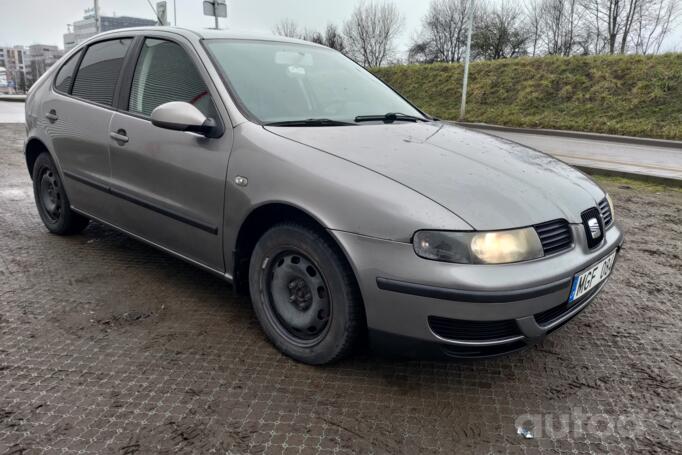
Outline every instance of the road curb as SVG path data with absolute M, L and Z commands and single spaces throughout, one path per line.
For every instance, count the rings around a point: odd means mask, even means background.
M 507 132 L 564 137 L 578 139 L 585 139 L 637 145 L 643 145 L 670 148 L 682 150 L 682 141 L 635 137 L 582 132 L 564 130 L 525 128 L 503 126 L 480 123 L 458 122 L 449 122 L 454 124 L 468 128 Z
M 673 187 L 682 188 L 682 180 L 671 178 L 650 175 L 637 173 L 620 171 L 579 165 L 573 165 L 569 163 L 569 165 L 578 169 L 590 175 L 598 175 L 610 177 L 619 177 L 667 186 Z
M 26 96 L 24 95 L 0 95 L 0 101 L 13 102 L 25 102 L 26 100 Z

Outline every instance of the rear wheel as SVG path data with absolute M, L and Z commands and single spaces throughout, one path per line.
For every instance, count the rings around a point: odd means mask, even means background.
M 264 234 L 255 247 L 250 262 L 249 280 L 251 297 L 255 312 L 266 334 L 272 343 L 285 354 L 301 362 L 318 365 L 333 362 L 348 354 L 357 340 L 362 326 L 362 302 L 352 271 L 336 247 L 326 236 L 307 226 L 291 223 L 276 225 Z
M 69 200 L 55 165 L 49 154 L 45 152 L 38 156 L 35 162 L 33 170 L 33 186 L 36 205 L 41 219 L 50 232 L 60 235 L 69 235 L 81 232 L 88 224 L 89 220 L 71 210 Z

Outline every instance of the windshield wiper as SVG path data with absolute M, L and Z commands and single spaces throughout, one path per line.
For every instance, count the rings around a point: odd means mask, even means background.
M 266 122 L 265 126 L 289 126 L 294 127 L 301 126 L 299 127 L 336 126 L 355 126 L 354 123 L 339 121 L 330 119 L 320 118 L 310 118 L 312 119 L 292 120 L 267 123 Z
M 430 121 L 421 117 L 414 116 L 398 113 L 389 113 L 382 115 L 364 115 L 355 117 L 355 122 L 363 122 L 382 121 L 385 123 L 392 123 L 398 121 L 418 122 L 421 121 L 426 122 Z

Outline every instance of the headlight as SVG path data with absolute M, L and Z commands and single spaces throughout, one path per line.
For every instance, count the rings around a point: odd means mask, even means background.
M 458 232 L 436 231 L 419 231 L 414 236 L 413 243 L 416 254 L 423 258 L 440 261 L 465 264 L 499 264 L 525 261 L 542 257 L 544 253 L 540 240 L 533 228 L 524 228 L 515 230 L 487 232 Z
M 615 208 L 612 200 L 609 194 L 607 192 L 606 194 L 606 198 L 608 202 L 610 208 L 612 221 L 615 221 Z

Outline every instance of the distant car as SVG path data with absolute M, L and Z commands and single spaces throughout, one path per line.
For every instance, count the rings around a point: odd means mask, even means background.
M 239 290 L 249 290 L 254 310 L 269 340 L 286 355 L 308 364 L 325 364 L 343 357 L 366 334 L 379 351 L 390 350 L 411 355 L 444 355 L 452 357 L 483 357 L 515 351 L 537 342 L 583 310 L 605 285 L 623 240 L 609 197 L 587 176 L 540 152 L 432 119 L 348 58 L 322 46 L 286 38 L 249 36 L 224 32 L 154 27 L 102 33 L 71 52 L 33 87 L 26 104 L 28 133 L 25 152 L 39 214 L 50 232 L 63 235 L 79 232 L 94 219 L 225 278 Z

